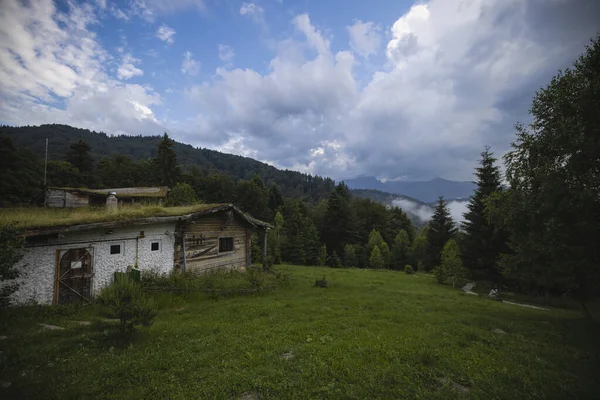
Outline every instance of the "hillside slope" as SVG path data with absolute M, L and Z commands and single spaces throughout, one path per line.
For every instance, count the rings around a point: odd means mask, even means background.
M 97 161 L 104 156 L 113 156 L 119 154 L 128 155 L 134 161 L 153 157 L 161 136 L 110 136 L 106 134 L 64 125 L 51 124 L 49 125 L 16 127 L 0 126 L 0 136 L 10 137 L 16 147 L 29 149 L 40 157 L 44 156 L 46 138 L 49 139 L 48 156 L 50 160 L 64 160 L 69 145 L 82 138 L 91 146 L 92 154 Z M 276 183 L 280 188 L 283 195 L 287 197 L 307 197 L 314 201 L 327 197 L 335 184 L 334 180 L 288 170 L 281 170 L 262 162 L 246 157 L 224 153 L 204 148 L 196 148 L 188 144 L 175 142 L 174 148 L 177 154 L 179 163 L 185 166 L 196 165 L 205 173 L 220 172 L 231 176 L 236 179 L 250 179 L 257 173 L 266 184 Z

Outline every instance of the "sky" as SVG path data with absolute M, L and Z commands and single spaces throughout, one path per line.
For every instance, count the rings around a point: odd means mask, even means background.
M 12 125 L 65 124 L 113 134 L 152 135 L 168 132 L 174 139 L 197 146 L 251 157 L 279 167 L 341 179 L 367 175 L 386 180 L 427 180 L 436 177 L 470 181 L 481 151 L 488 144 L 497 155 L 505 154 L 514 138 L 514 123 L 529 121 L 528 110 L 536 90 L 549 82 L 559 69 L 570 66 L 600 30 L 600 0 L 435 0 L 414 2 L 399 0 L 272 0 L 250 1 L 218 0 L 91 0 L 86 2 L 38 0 L 0 0 L 0 123 Z

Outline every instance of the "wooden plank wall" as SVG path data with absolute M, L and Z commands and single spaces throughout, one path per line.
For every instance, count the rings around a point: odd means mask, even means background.
M 224 212 L 216 214 L 200 217 L 179 231 L 185 241 L 187 271 L 201 271 L 219 268 L 241 268 L 247 266 L 248 252 L 248 239 L 249 235 L 247 227 L 230 212 Z M 219 238 L 233 237 L 234 245 L 234 250 L 227 252 L 219 252 Z M 183 253 L 181 245 L 177 245 L 175 253 L 175 264 L 183 265 Z
M 77 192 L 72 193 L 64 190 L 50 189 L 46 193 L 46 203 L 48 207 L 59 208 L 88 207 L 89 203 L 88 195 L 84 194 L 76 193 Z

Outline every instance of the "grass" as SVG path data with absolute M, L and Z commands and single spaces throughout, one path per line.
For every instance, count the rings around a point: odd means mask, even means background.
M 116 342 L 103 333 L 102 313 L 97 307 L 29 307 L 7 310 L 0 315 L 0 334 L 9 337 L 0 341 L 0 380 L 12 384 L 7 388 L 0 387 L 0 398 L 66 398 L 123 399 L 167 398 L 234 399 L 363 399 L 367 398 L 412 399 L 591 399 L 599 397 L 600 382 L 597 378 L 600 354 L 598 326 L 586 321 L 579 310 L 554 308 L 548 311 L 523 308 L 461 293 L 458 289 L 436 284 L 432 276 L 388 271 L 333 269 L 278 265 L 277 270 L 289 273 L 289 285 L 276 291 L 255 295 L 213 299 L 196 291 L 185 295 L 155 294 L 159 309 L 154 326 L 142 331 L 129 343 Z M 38 321 L 66 327 L 61 331 L 47 331 L 37 325 Z M 326 274 L 330 288 L 314 288 L 314 282 Z M 82 326 L 75 321 L 96 321 L 92 326 Z
M 12 223 L 19 229 L 54 227 L 59 226 L 68 226 L 98 222 L 128 220 L 134 219 L 154 217 L 163 217 L 183 215 L 208 209 L 217 205 L 215 204 L 201 204 L 199 205 L 176 207 L 170 207 L 135 205 L 127 205 L 121 206 L 115 211 L 108 214 L 104 207 L 92 208 L 85 207 L 69 209 L 63 208 L 0 208 L 0 226 Z

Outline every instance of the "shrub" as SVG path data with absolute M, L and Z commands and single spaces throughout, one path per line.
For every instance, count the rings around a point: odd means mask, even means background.
M 190 184 L 184 183 L 178 183 L 168 194 L 166 204 L 168 206 L 181 206 L 190 205 L 194 204 L 198 202 L 195 191 Z
M 123 333 L 129 333 L 134 331 L 137 326 L 150 326 L 156 314 L 155 307 L 153 301 L 145 297 L 139 285 L 129 280 L 120 280 L 104 288 L 100 293 L 97 300 L 100 304 L 108 308 L 114 316 L 120 320 L 119 330 Z
M 413 274 L 414 272 L 414 270 L 412 266 L 410 265 L 405 265 L 404 270 L 405 273 L 408 274 Z
M 445 283 L 449 278 L 454 288 L 458 281 L 466 277 L 466 270 L 463 265 L 461 260 L 459 247 L 454 239 L 450 239 L 445 245 L 442 252 L 442 261 L 440 266 L 436 267 L 434 273 L 439 283 Z
M 375 245 L 371 253 L 369 260 L 369 266 L 372 268 L 383 268 L 384 264 L 384 259 L 381 252 L 379 248 L 379 246 Z
M 14 224 L 8 224 L 0 228 L 0 307 L 4 307 L 10 304 L 9 298 L 18 288 L 18 284 L 13 280 L 19 277 L 20 273 L 15 267 L 16 263 L 22 258 L 22 253 L 23 243 L 22 239 L 18 237 Z

